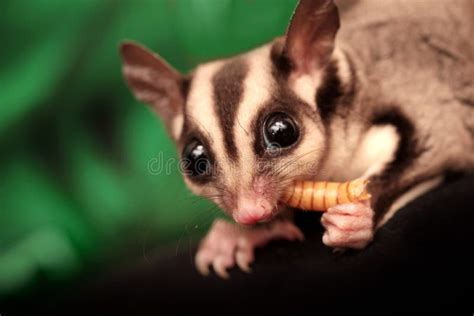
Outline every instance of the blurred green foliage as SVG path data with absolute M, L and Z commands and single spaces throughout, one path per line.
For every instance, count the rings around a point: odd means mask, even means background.
M 140 256 L 149 247 L 177 240 L 208 225 L 217 212 L 209 202 L 193 199 L 175 167 L 170 175 L 150 173 L 148 163 L 162 153 L 164 160 L 176 158 L 176 153 L 161 124 L 146 107 L 133 100 L 122 79 L 117 51 L 118 43 L 124 39 L 133 39 L 158 52 L 180 71 L 187 72 L 200 62 L 246 51 L 283 33 L 295 4 L 293 0 L 74 0 L 69 1 L 49 0 L 0 1 L 0 4 L 0 113 L 0 296 L 17 292 L 35 283 L 40 275 L 47 281 L 67 280 L 92 266 L 106 267 L 116 261 Z

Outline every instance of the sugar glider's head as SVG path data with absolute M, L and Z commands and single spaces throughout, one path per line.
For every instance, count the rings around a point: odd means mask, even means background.
M 285 36 L 252 51 L 229 59 L 219 60 L 200 65 L 189 75 L 184 76 L 173 69 L 157 55 L 134 43 L 124 43 L 121 47 L 124 75 L 129 86 L 138 99 L 150 105 L 164 122 L 170 135 L 176 143 L 183 162 L 185 182 L 194 193 L 210 198 L 237 221 L 242 224 L 252 224 L 268 220 L 283 210 L 278 201 L 285 186 L 295 179 L 317 174 L 320 163 L 324 157 L 327 135 L 318 102 L 329 95 L 321 87 L 326 86 L 333 53 L 335 36 L 339 27 L 339 18 L 337 9 L 333 2 L 328 0 L 301 0 L 296 10 Z

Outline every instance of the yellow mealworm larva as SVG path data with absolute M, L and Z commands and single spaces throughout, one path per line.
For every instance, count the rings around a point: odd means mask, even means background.
M 338 204 L 361 202 L 370 199 L 371 195 L 367 191 L 367 185 L 369 180 L 360 178 L 355 180 L 346 182 L 309 181 L 295 181 L 284 193 L 281 200 L 289 206 L 305 210 L 324 211 Z
M 301 200 L 300 204 L 301 204 L 304 209 L 310 209 L 312 206 L 312 196 L 313 186 L 311 182 L 307 181 L 305 182 L 303 182 L 303 188 Z

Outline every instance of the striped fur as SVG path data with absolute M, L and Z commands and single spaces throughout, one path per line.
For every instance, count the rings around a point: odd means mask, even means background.
M 238 106 L 242 99 L 243 91 L 243 82 L 248 71 L 248 65 L 242 59 L 237 59 L 225 63 L 215 74 L 212 79 L 215 112 L 219 120 L 220 126 L 224 136 L 225 146 L 228 156 L 233 160 L 237 160 L 237 147 L 235 142 L 233 130 L 236 123 Z

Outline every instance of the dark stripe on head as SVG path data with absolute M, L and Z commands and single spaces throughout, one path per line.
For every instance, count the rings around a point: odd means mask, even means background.
M 243 82 L 248 71 L 248 66 L 242 59 L 237 59 L 226 63 L 222 67 L 214 76 L 212 80 L 214 97 L 215 99 L 215 111 L 218 117 L 224 137 L 224 140 L 228 156 L 233 160 L 237 160 L 237 149 L 234 138 L 233 132 L 238 106 L 241 101 L 243 93 Z
M 322 83 L 318 89 L 316 95 L 316 103 L 322 120 L 326 123 L 330 121 L 334 114 L 345 115 L 353 104 L 356 90 L 357 80 L 353 63 L 349 56 L 345 54 L 349 69 L 350 75 L 348 82 L 344 84 L 339 77 L 339 70 L 335 60 L 331 61 L 326 68 L 323 77 Z
M 316 103 L 321 117 L 323 121 L 328 121 L 333 114 L 336 110 L 337 103 L 343 94 L 342 84 L 338 75 L 338 68 L 335 62 L 333 61 L 326 67 L 321 86 L 319 88 L 316 95 Z
M 273 44 L 271 48 L 270 54 L 270 58 L 273 64 L 272 71 L 273 76 L 279 81 L 281 81 L 277 79 L 283 79 L 283 82 L 287 80 L 292 69 L 291 61 L 285 53 L 284 47 L 285 43 L 284 38 L 278 38 Z
M 191 84 L 192 78 L 192 77 L 190 74 L 189 76 L 183 77 L 183 78 L 180 85 L 180 89 L 182 94 L 185 101 L 183 107 L 186 103 L 186 99 L 187 100 Z
M 189 128 L 189 119 L 186 106 L 189 95 L 190 90 L 192 83 L 192 81 L 194 78 L 192 74 L 185 76 L 182 81 L 180 87 L 181 92 L 185 101 L 183 103 L 183 125 L 181 131 L 181 133 L 178 138 L 178 142 L 181 143 L 190 129 Z

